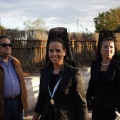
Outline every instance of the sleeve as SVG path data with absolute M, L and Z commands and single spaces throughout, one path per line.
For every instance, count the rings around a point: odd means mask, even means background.
M 81 70 L 78 70 L 75 76 L 74 83 L 75 81 L 74 85 L 75 89 L 75 105 L 77 116 L 77 120 L 87 120 L 88 118 L 88 113 L 86 103 L 85 88 L 84 89 L 83 79 L 82 75 Z
M 43 92 L 42 79 L 42 75 L 43 75 L 41 71 L 40 83 L 39 87 L 39 91 L 38 100 L 37 102 L 34 110 L 35 113 L 39 113 L 41 116 L 42 112 L 45 102 L 45 96 Z
M 93 69 L 94 71 L 94 63 L 92 63 L 91 67 L 90 78 L 87 91 L 86 93 L 87 105 L 88 109 L 91 110 L 92 108 L 92 100 L 94 96 L 95 86 L 95 82 L 93 78 L 94 73 Z
M 116 87 L 115 90 L 116 88 L 115 94 L 116 92 L 116 99 L 115 97 L 116 102 L 117 106 L 116 104 L 117 108 L 117 110 L 120 114 L 120 64 L 119 66 L 116 73 L 117 74 L 116 81 Z

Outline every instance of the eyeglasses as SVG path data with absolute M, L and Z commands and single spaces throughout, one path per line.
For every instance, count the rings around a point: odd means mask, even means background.
M 12 44 L 8 44 L 2 43 L 4 44 L 0 44 L 2 47 L 8 47 L 6 46 L 12 47 Z

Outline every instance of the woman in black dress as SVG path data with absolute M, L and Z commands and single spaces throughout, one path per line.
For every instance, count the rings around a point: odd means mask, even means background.
M 87 120 L 87 113 L 86 98 L 85 93 L 81 71 L 78 69 L 69 65 L 70 61 L 70 59 L 68 63 L 68 58 L 66 53 L 69 52 L 66 50 L 68 50 L 63 39 L 56 37 L 55 37 L 49 41 L 47 45 L 47 52 L 46 56 L 47 60 L 47 64 L 45 68 L 43 68 L 41 72 L 40 85 L 40 90 L 38 100 L 34 110 L 33 119 L 31 120 L 38 120 L 40 116 L 40 120 Z
M 92 110 L 92 120 L 115 120 L 116 115 L 115 113 L 116 109 L 119 113 L 120 111 L 120 62 L 113 58 L 113 57 L 115 53 L 115 44 L 113 39 L 111 38 L 104 38 L 101 43 L 100 47 L 101 59 L 99 59 L 95 61 L 92 62 L 91 69 L 91 76 L 88 87 L 86 96 L 87 100 L 87 105 L 89 110 L 93 109 Z

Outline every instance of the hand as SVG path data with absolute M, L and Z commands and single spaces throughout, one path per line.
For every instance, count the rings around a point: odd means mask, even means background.
M 87 103 L 87 107 L 90 112 L 92 109 L 92 108 L 89 101 Z
M 120 120 L 120 117 L 118 116 L 114 119 L 116 120 Z
M 120 112 L 119 114 L 116 110 L 115 112 L 117 116 L 115 119 L 116 120 L 120 120 Z
M 34 112 L 33 115 L 33 116 L 32 120 L 39 120 L 40 114 Z
M 90 109 L 90 112 L 93 108 L 94 100 L 93 96 L 90 101 L 87 101 L 87 106 L 89 111 Z

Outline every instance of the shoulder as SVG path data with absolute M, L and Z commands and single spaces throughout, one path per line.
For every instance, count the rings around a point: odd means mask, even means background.
M 41 73 L 45 73 L 51 70 L 52 69 L 54 68 L 51 66 L 46 66 L 42 68 L 41 67 L 41 71 L 40 69 Z
M 76 67 L 70 66 L 69 64 L 68 69 L 69 73 L 72 74 L 76 75 L 77 74 L 81 74 L 81 69 Z
M 113 58 L 112 59 L 110 62 L 110 66 L 116 68 L 120 67 L 120 61 L 117 60 Z
M 98 66 L 99 63 L 100 65 L 102 60 L 93 60 L 91 64 L 91 68 L 92 67 Z
M 119 65 L 120 65 L 120 61 L 117 60 L 113 58 L 112 61 L 113 62 Z
M 120 69 L 120 61 L 117 60 L 113 58 L 110 63 L 112 67 L 117 68 L 115 69 Z
M 97 64 L 103 60 L 94 60 L 93 59 L 92 64 Z
M 68 65 L 68 69 L 72 71 L 78 71 L 79 69 L 79 68 L 71 66 L 72 65 Z
M 17 62 L 15 63 L 20 64 L 20 61 L 16 58 L 12 56 L 11 56 L 14 62 Z

